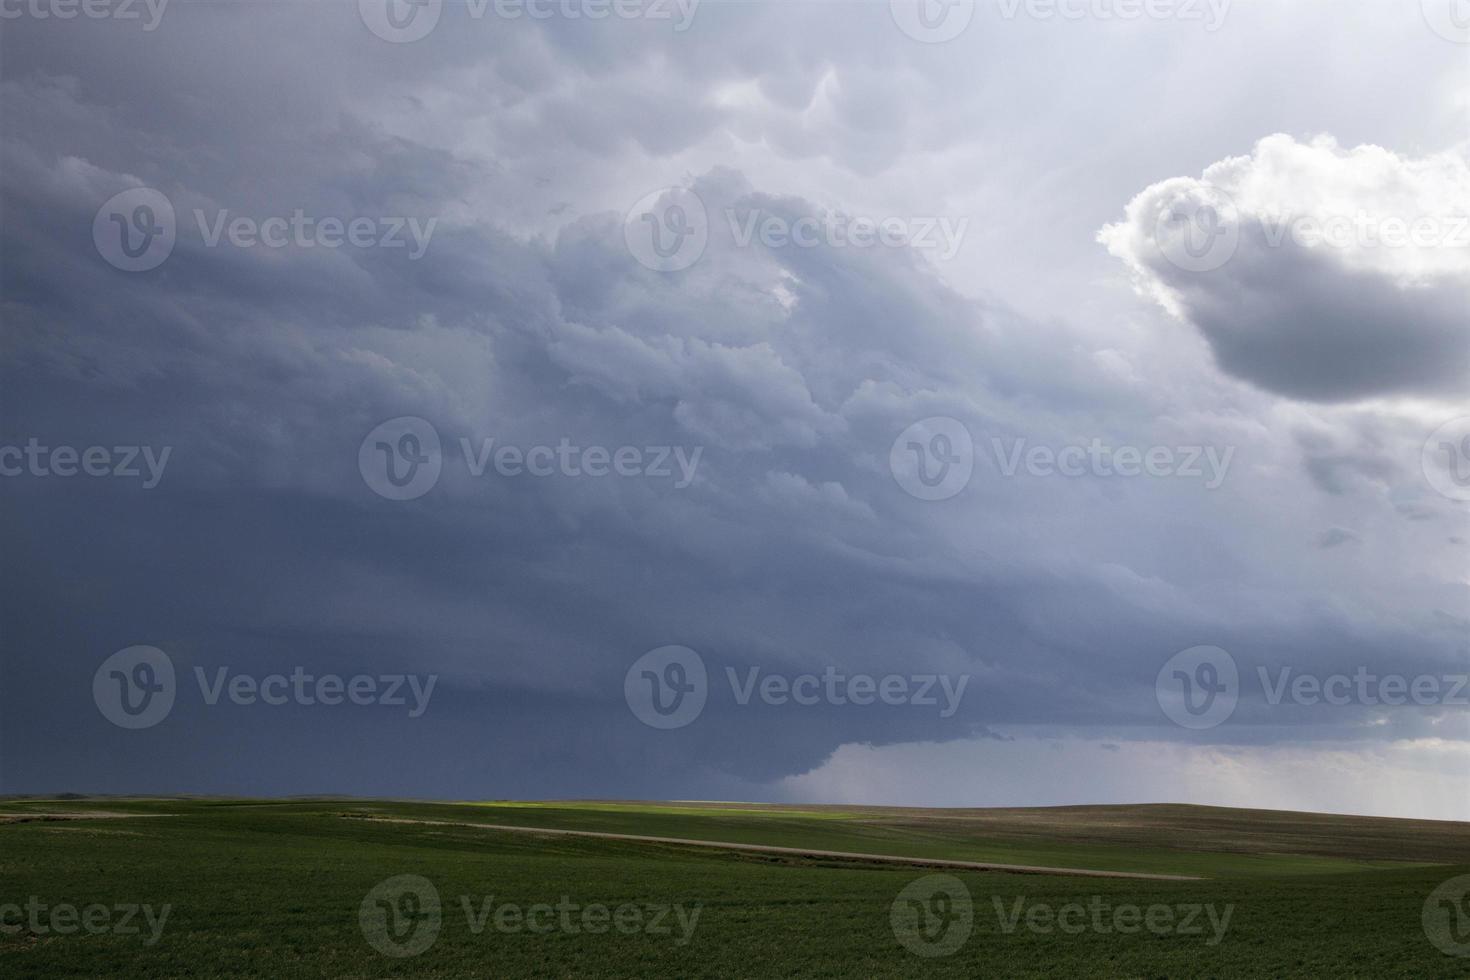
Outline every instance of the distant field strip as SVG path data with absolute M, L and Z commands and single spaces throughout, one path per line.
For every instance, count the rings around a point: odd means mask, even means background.
M 137 817 L 164 816 L 168 814 L 159 814 L 128 812 L 116 812 L 100 810 L 86 810 L 71 812 L 0 812 L 0 823 L 46 822 L 103 819 L 128 819 Z
M 940 867 L 968 870 L 1034 874 L 1135 879 L 1165 881 L 1194 881 L 1205 880 L 1198 876 L 1006 864 L 801 848 L 731 842 L 593 831 L 573 830 L 468 822 L 352 815 L 351 819 L 360 819 L 379 822 L 466 827 L 527 834 L 569 836 L 647 843 L 700 847 L 811 858 L 825 858 L 927 867 Z

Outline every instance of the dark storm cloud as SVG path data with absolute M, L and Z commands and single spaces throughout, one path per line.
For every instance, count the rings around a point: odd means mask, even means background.
M 1272 391 L 1311 401 L 1345 401 L 1380 395 L 1419 393 L 1453 395 L 1462 389 L 1470 359 L 1470 287 L 1456 278 L 1407 288 L 1375 272 L 1342 270 L 1329 260 L 1291 249 L 1272 255 L 1263 250 L 1234 268 L 1232 277 L 1206 278 L 1179 288 L 1191 317 L 1210 341 L 1222 368 Z
M 1463 638 L 1422 606 L 1344 608 L 1312 585 L 1313 568 L 1279 571 L 1278 541 L 1239 541 L 1267 500 L 1315 486 L 1345 499 L 1355 479 L 1403 488 L 1402 438 L 1367 447 L 1337 428 L 1299 440 L 1306 467 L 1283 467 L 1232 398 L 1188 403 L 1179 382 L 994 301 L 963 297 L 912 249 L 740 247 L 726 215 L 800 219 L 821 209 L 731 168 L 701 169 L 687 180 L 711 217 L 707 253 L 684 272 L 653 272 L 629 254 L 619 212 L 571 210 L 548 234 L 528 233 L 482 205 L 487 185 L 512 208 L 510 175 L 578 173 L 569 144 L 614 168 L 620 152 L 667 154 L 741 126 L 720 88 L 758 75 L 767 97 L 791 110 L 809 107 L 838 50 L 854 51 L 825 136 L 765 120 L 753 130 L 795 158 L 832 154 L 858 172 L 880 172 L 915 141 L 940 149 L 960 137 L 884 88 L 890 44 L 831 16 L 832 33 L 771 43 L 767 10 L 744 21 L 733 3 L 708 10 L 734 34 L 695 34 L 685 47 L 655 30 L 562 25 L 518 38 L 484 23 L 405 47 L 378 42 L 346 8 L 252 15 L 221 5 L 182 6 L 148 39 L 22 24 L 27 45 L 8 41 L 3 93 L 4 444 L 169 445 L 167 477 L 151 491 L 116 481 L 3 481 L 6 788 L 493 795 L 733 796 L 820 765 L 840 745 L 1005 738 L 1004 725 L 1157 728 L 1154 674 L 1172 652 L 1205 641 L 1240 650 L 1246 662 L 1392 662 L 1427 671 L 1452 664 Z M 211 669 L 437 672 L 441 685 L 424 717 L 183 704 L 161 727 L 120 739 L 91 703 L 91 675 L 106 654 L 138 642 L 166 649 L 184 675 Z M 1218 494 L 1181 481 L 1007 478 L 991 438 L 1044 444 L 1241 445 L 1237 468 Z M 819 674 L 829 664 L 848 672 L 972 674 L 958 712 L 736 704 L 724 690 L 724 670 Z M 193 212 L 263 218 L 298 209 L 320 216 L 406 216 L 440 221 L 421 260 L 390 249 L 208 246 Z M 702 452 L 694 481 L 473 476 L 459 439 L 517 445 L 673 446 Z M 674 734 L 645 729 L 623 704 L 623 673 L 642 652 L 679 643 L 702 653 L 720 688 L 697 723 Z M 905 494 L 889 471 L 888 448 L 907 426 L 931 415 L 960 418 L 977 439 L 976 477 L 961 497 L 932 503 Z M 164 192 L 178 214 L 179 242 L 160 268 L 132 275 L 107 266 L 91 241 L 92 216 L 108 196 L 139 184 Z M 429 419 L 445 445 L 444 475 L 424 497 L 397 502 L 376 496 L 357 467 L 359 444 L 379 422 L 407 414 Z M 497 152 L 472 158 L 434 140 L 445 127 L 492 130 Z M 384 105 L 423 119 L 414 137 L 383 123 Z M 641 171 L 623 179 L 631 200 L 657 182 Z M 1249 741 L 1293 737 L 1248 726 L 1229 736 Z M 931 98 L 949 83 L 926 77 L 914 83 Z M 890 57 L 911 67 L 923 51 L 906 47 Z

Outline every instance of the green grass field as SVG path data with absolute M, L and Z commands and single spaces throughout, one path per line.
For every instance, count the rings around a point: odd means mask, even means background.
M 933 811 L 905 809 L 632 803 L 431 803 L 328 800 L 103 800 L 0 801 L 0 977 L 189 976 L 351 977 L 690 976 L 1411 977 L 1470 977 L 1470 961 L 1436 949 L 1420 919 L 1427 899 L 1440 883 L 1470 872 L 1470 827 L 1464 824 L 1168 806 Z M 936 869 L 483 829 L 474 823 L 599 831 L 881 854 L 1201 876 L 1196 882 L 958 871 L 936 879 Z M 406 874 L 427 880 L 439 900 L 437 914 L 416 880 L 412 895 L 383 882 Z

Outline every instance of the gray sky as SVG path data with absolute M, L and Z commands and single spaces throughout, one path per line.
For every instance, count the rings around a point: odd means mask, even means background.
M 52 0 L 25 0 L 0 21 L 0 331 L 1 569 L 0 790 L 786 799 L 958 805 L 1168 800 L 1470 819 L 1466 477 L 1470 477 L 1470 44 L 1444 4 L 1161 0 L 1134 18 L 1129 0 L 958 2 L 561 2 L 535 7 L 436 2 L 138 4 L 139 17 L 57 18 Z M 223 677 L 435 675 L 421 713 L 408 704 L 243 703 L 215 683 Z M 640 656 L 672 644 L 695 650 L 707 671 L 702 711 L 674 729 L 643 723 Z M 141 644 L 162 650 L 175 675 L 165 716 L 136 729 L 109 721 L 110 655 Z M 938 705 L 740 697 L 754 676 L 900 676 L 913 694 L 930 674 Z M 1193 727 L 1171 721 L 1175 654 L 1219 647 L 1237 670 L 1228 717 Z M 94 445 L 115 465 L 135 446 L 137 476 L 58 475 Z M 1382 704 L 1384 677 L 1421 682 L 1419 703 Z M 1343 704 L 1292 692 L 1347 675 Z M 433 435 L 418 485 L 391 483 Z

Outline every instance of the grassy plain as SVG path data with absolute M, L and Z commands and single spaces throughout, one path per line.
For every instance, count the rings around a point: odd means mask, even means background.
M 27 901 L 56 906 L 105 907 L 115 923 L 126 906 L 169 907 L 154 942 L 140 912 L 138 934 L 39 931 L 0 932 L 0 977 L 504 977 L 1030 976 L 1041 977 L 1466 977 L 1470 962 L 1435 949 L 1420 922 L 1426 897 L 1441 881 L 1470 872 L 1470 828 L 1465 824 L 1167 806 L 954 810 L 633 803 L 440 803 L 336 800 L 0 800 L 0 924 L 20 922 Z M 1203 880 L 1179 882 L 955 871 L 973 903 L 970 936 L 950 955 L 921 958 L 900 942 L 890 919 L 898 894 L 932 869 L 491 830 L 472 823 L 587 830 L 885 854 L 1201 875 Z M 401 874 L 431 881 L 441 904 L 435 941 L 417 956 L 386 956 L 370 943 L 359 914 L 374 886 Z M 1117 909 L 1165 909 L 1176 927 L 1189 907 L 1209 907 L 1200 931 L 1121 929 Z M 618 928 L 580 917 L 588 906 L 635 908 Z M 548 931 L 532 931 L 535 907 L 568 909 Z M 1056 913 L 1077 908 L 1081 929 L 1063 929 Z

